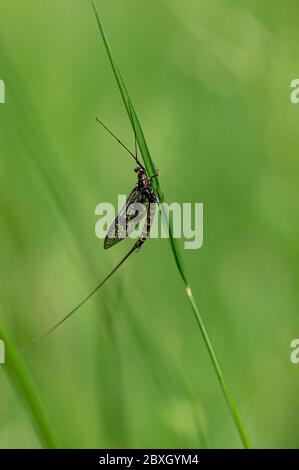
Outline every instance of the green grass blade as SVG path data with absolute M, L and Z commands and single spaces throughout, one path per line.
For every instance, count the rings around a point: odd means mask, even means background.
M 216 374 L 221 386 L 224 396 L 233 418 L 245 448 L 252 448 L 251 443 L 248 435 L 243 424 L 240 414 L 229 385 L 226 379 L 224 374 L 214 347 L 211 340 L 201 315 L 200 314 L 190 286 L 186 286 L 186 292 L 191 304 L 193 312 L 195 316 L 196 320 L 201 332 L 215 370 Z
M 135 110 L 131 101 L 127 90 L 119 70 L 113 58 L 108 40 L 102 26 L 102 24 L 95 6 L 93 0 L 91 0 L 95 15 L 108 56 L 116 79 L 118 84 L 119 89 L 133 129 L 135 126 L 136 135 L 138 143 L 144 162 L 146 168 L 149 175 L 153 175 L 156 174 L 156 170 L 152 160 L 150 154 L 144 135 L 137 116 Z M 163 196 L 161 191 L 158 178 L 154 178 L 154 186 L 158 195 L 160 200 L 162 200 Z
M 214 368 L 225 398 L 243 443 L 244 447 L 249 448 L 251 447 L 250 441 L 243 424 L 235 401 L 229 387 L 213 345 L 204 323 L 204 321 L 200 313 L 193 295 L 190 285 L 186 276 L 179 250 L 176 241 L 173 237 L 171 227 L 170 230 L 170 243 L 177 267 L 186 289 L 187 296 L 191 305 L 194 315 L 202 335 Z M 113 70 L 120 92 L 132 126 L 135 130 L 138 143 L 143 159 L 146 168 L 149 175 L 156 174 L 155 166 L 152 160 L 139 120 L 120 72 L 114 58 L 100 18 L 93 0 L 91 0 L 92 5 L 105 48 Z M 153 180 L 153 186 L 160 201 L 164 200 L 158 177 Z M 162 216 L 165 223 L 165 214 L 162 208 Z
M 13 387 L 17 393 L 23 400 L 37 431 L 39 437 L 43 446 L 47 448 L 60 448 L 59 444 L 51 423 L 26 364 L 16 345 L 8 328 L 2 313 L 0 311 L 0 338 L 4 341 L 5 347 L 5 355 L 6 363 L 0 366 L 2 368 L 6 371 Z

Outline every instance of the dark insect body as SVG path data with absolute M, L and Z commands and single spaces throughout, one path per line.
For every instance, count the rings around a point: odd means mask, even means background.
M 155 214 L 156 203 L 158 202 L 156 195 L 152 187 L 152 178 L 147 175 L 146 171 L 143 167 L 139 166 L 135 168 L 138 178 L 138 182 L 128 197 L 126 203 L 107 232 L 104 242 L 104 248 L 107 249 L 124 239 L 130 232 L 130 222 L 133 220 L 137 221 L 141 218 L 143 214 L 138 214 L 139 210 L 134 211 L 134 205 L 141 204 L 145 206 L 146 210 L 146 221 L 140 237 L 135 244 L 135 249 L 140 249 L 147 237 L 150 231 L 151 224 Z M 133 214 L 129 209 L 133 207 Z
M 138 166 L 135 170 L 138 176 L 138 180 L 136 185 L 128 197 L 126 203 L 109 229 L 104 241 L 104 248 L 107 249 L 124 239 L 129 234 L 128 226 L 131 218 L 135 218 L 136 214 L 132 214 L 128 213 L 129 207 L 135 203 L 140 203 L 145 205 L 147 214 L 146 217 L 146 222 L 142 234 L 135 244 L 133 249 L 140 249 L 148 236 L 155 213 L 156 205 L 158 201 L 157 197 L 152 187 L 152 179 L 158 175 L 156 174 L 149 177 L 146 170 L 139 160 L 137 153 L 137 141 L 135 128 L 133 126 L 135 138 L 135 154 L 128 149 L 120 140 L 103 122 L 96 118 L 97 122 L 130 154 L 134 159 Z M 131 112 L 131 119 L 132 117 L 132 110 Z
M 137 152 L 137 142 L 135 129 L 134 127 L 135 141 L 135 156 L 97 117 L 97 120 L 120 144 L 134 159 L 139 166 L 134 170 L 137 174 L 138 180 L 136 185 L 128 197 L 126 203 L 107 232 L 104 242 L 104 248 L 107 249 L 122 241 L 130 232 L 129 224 L 133 218 L 136 222 L 136 216 L 142 218 L 143 214 L 137 214 L 136 211 L 132 213 L 129 211 L 130 207 L 136 203 L 143 204 L 146 209 L 146 220 L 141 235 L 133 246 L 129 251 L 107 276 L 70 312 L 65 316 L 51 328 L 42 335 L 36 338 L 27 346 L 21 349 L 21 352 L 25 352 L 28 348 L 46 337 L 60 326 L 69 318 L 95 294 L 97 290 L 101 288 L 104 284 L 120 267 L 129 257 L 134 251 L 139 251 L 146 240 L 149 233 L 154 216 L 158 199 L 152 187 L 152 179 L 158 175 L 148 176 L 147 172 L 138 159 Z

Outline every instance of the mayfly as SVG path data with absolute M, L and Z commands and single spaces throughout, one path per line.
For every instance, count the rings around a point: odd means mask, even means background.
M 126 149 L 134 159 L 138 165 L 134 170 L 137 174 L 138 180 L 136 185 L 130 193 L 124 206 L 109 229 L 104 240 L 104 248 L 107 249 L 124 239 L 130 232 L 130 223 L 133 219 L 135 223 L 140 219 L 141 213 L 138 218 L 138 210 L 134 211 L 134 207 L 141 203 L 146 209 L 146 222 L 140 237 L 134 245 L 132 250 L 139 250 L 145 241 L 150 230 L 151 225 L 155 212 L 156 203 L 158 202 L 157 197 L 152 187 L 152 179 L 158 175 L 156 175 L 149 177 L 145 168 L 138 159 L 137 151 L 136 134 L 135 132 L 135 156 L 97 117 L 96 121 L 100 124 Z
M 116 136 L 103 122 L 96 118 L 97 122 L 133 157 L 138 166 L 134 170 L 137 175 L 137 183 L 129 195 L 124 206 L 110 227 L 104 240 L 104 248 L 107 249 L 122 241 L 130 232 L 130 222 L 135 222 L 140 220 L 144 214 L 129 210 L 135 205 L 142 204 L 146 211 L 146 220 L 140 236 L 133 246 L 129 251 L 113 269 L 80 303 L 58 322 L 43 334 L 34 339 L 28 346 L 22 348 L 21 352 L 25 352 L 29 347 L 43 339 L 55 330 L 67 320 L 95 294 L 104 284 L 121 266 L 129 257 L 134 251 L 139 251 L 146 240 L 149 233 L 154 216 L 158 199 L 152 186 L 152 179 L 158 175 L 148 176 L 146 169 L 141 163 L 138 158 L 136 132 L 134 126 L 135 142 L 135 154 L 129 150 L 127 146 L 120 141 Z

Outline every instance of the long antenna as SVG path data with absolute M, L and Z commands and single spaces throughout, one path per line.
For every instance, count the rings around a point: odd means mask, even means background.
M 97 117 L 96 116 L 96 121 L 115 139 L 129 154 L 133 157 L 137 164 L 143 168 L 144 170 L 144 168 L 137 158 L 137 155 L 134 155 L 129 149 L 113 132 Z M 135 142 L 135 144 L 135 150 L 137 147 Z M 135 134 L 135 138 L 136 138 L 136 134 Z M 134 134 L 135 132 L 135 130 L 134 129 Z
M 97 290 L 101 288 L 104 284 L 121 266 L 137 248 L 136 243 L 131 249 L 114 268 L 99 285 L 94 288 L 79 304 L 58 322 L 52 327 L 43 334 L 39 336 L 32 340 L 30 344 L 22 348 L 20 351 L 22 353 L 26 352 L 28 349 L 38 342 L 45 338 L 51 333 L 55 330 L 74 314 L 78 309 L 82 306 L 95 294 Z

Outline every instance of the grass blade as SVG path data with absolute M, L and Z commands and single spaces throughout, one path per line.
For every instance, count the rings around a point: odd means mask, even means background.
M 6 324 L 2 314 L 0 311 L 0 336 L 5 345 L 5 355 L 6 363 L 1 366 L 5 369 L 14 388 L 21 397 L 26 405 L 43 446 L 47 448 L 60 448 L 59 444 L 51 423 L 26 364 L 16 345 Z
M 197 323 L 201 332 L 215 371 L 224 395 L 226 401 L 233 418 L 241 439 L 245 448 L 251 448 L 250 441 L 240 416 L 236 403 L 224 374 L 214 347 L 196 303 L 190 284 L 187 279 L 178 247 L 176 241 L 173 237 L 171 227 L 170 229 L 170 242 L 176 265 L 178 269 L 185 286 L 187 297 L 190 303 Z M 100 18 L 95 5 L 94 0 L 91 1 L 103 42 L 117 82 L 120 92 L 132 126 L 135 130 L 138 143 L 143 159 L 147 171 L 150 176 L 156 174 L 155 166 L 152 160 L 141 126 L 123 79 L 114 58 Z M 163 196 L 158 177 L 154 177 L 153 185 L 159 200 L 163 201 Z M 162 216 L 165 223 L 165 214 L 162 209 Z

